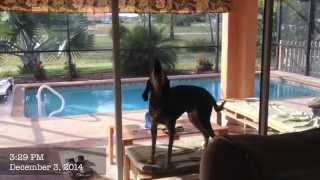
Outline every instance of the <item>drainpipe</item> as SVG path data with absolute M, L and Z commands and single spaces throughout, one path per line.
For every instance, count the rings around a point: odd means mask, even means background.
M 259 134 L 262 135 L 267 135 L 268 125 L 268 113 L 269 93 L 270 71 L 271 54 L 272 46 L 272 37 L 273 5 L 273 0 L 265 0 L 264 11 L 264 17 L 263 36 L 262 57 L 261 77 L 260 88 L 260 98 L 259 119 Z
M 113 56 L 113 71 L 114 85 L 115 107 L 115 120 L 116 142 L 116 150 L 117 172 L 117 180 L 123 180 L 123 156 L 122 135 L 122 119 L 121 98 L 121 87 L 120 66 L 120 59 L 119 52 L 120 48 L 119 31 L 119 4 L 118 0 L 112 0 L 112 34 L 113 52 L 112 50 Z

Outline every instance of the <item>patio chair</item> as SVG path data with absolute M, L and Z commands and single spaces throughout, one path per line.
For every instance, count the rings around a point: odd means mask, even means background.
M 4 79 L 0 79 L 0 102 L 5 101 L 3 102 L 7 101 L 7 99 L 13 88 L 14 83 L 14 79 L 12 78 L 6 78 Z
M 320 180 L 320 158 L 319 154 L 320 150 L 320 128 L 309 130 L 302 132 L 298 132 L 267 136 L 251 135 L 243 135 L 219 137 L 215 138 L 214 141 L 210 142 L 207 149 L 203 154 L 200 169 L 200 180 L 304 180 Z

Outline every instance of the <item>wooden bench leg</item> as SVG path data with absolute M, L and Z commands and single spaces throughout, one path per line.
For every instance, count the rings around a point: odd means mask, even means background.
M 124 176 L 124 180 L 130 180 L 130 160 L 125 154 L 124 159 L 124 171 L 123 169 Z
M 123 147 L 123 157 L 124 161 L 123 163 L 124 165 L 123 170 L 124 180 L 130 180 L 130 160 L 125 153 L 125 146 L 131 145 L 133 144 L 133 140 L 124 140 L 122 141 L 123 145 L 122 143 Z
M 218 112 L 217 115 L 217 122 L 216 123 L 221 126 L 222 124 L 222 117 L 221 112 Z
M 113 127 L 109 127 L 108 130 L 108 149 L 109 153 L 108 151 L 109 159 L 109 164 L 113 164 L 114 152 L 113 153 L 114 147 L 113 148 L 114 141 L 113 143 L 114 135 L 114 129 Z

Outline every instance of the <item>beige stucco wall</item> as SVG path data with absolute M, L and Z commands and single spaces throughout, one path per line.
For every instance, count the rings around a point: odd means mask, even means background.
M 252 97 L 254 94 L 254 85 L 255 73 L 256 53 L 257 27 L 258 0 L 232 0 L 231 12 L 223 14 L 222 28 L 222 32 L 221 75 L 221 98 L 235 98 Z

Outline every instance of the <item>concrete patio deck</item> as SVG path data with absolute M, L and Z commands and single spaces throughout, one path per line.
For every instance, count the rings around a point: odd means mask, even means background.
M 29 118 L 21 117 L 11 117 L 12 97 L 10 97 L 8 104 L 0 104 L 0 149 L 14 147 L 20 148 L 27 147 L 72 147 L 76 148 L 84 147 L 107 146 L 107 127 L 114 124 L 114 118 L 113 113 L 105 113 L 90 115 L 84 115 L 64 117 L 44 118 L 37 120 L 30 120 Z M 292 73 L 272 72 L 272 77 L 281 78 L 309 85 L 315 87 L 320 87 L 320 79 L 313 78 L 297 75 L 293 75 Z M 134 124 L 143 124 L 144 115 L 147 110 L 139 110 L 141 111 L 123 112 L 123 125 Z M 314 97 L 298 97 L 300 98 L 295 98 L 276 100 L 279 102 L 293 106 L 300 110 L 310 112 L 310 109 L 305 105 Z M 113 179 L 115 176 L 116 168 L 115 164 L 111 166 L 107 165 L 107 175 L 102 179 Z M 195 140 L 203 139 L 200 134 L 199 136 L 187 137 L 188 138 L 183 137 L 180 139 L 189 141 L 191 137 Z M 0 179 L 19 179 L 19 178 L 12 176 L 0 176 Z M 172 179 L 182 179 L 179 177 L 173 177 Z M 239 127 L 229 127 L 232 129 L 236 129 Z M 215 119 L 215 113 L 213 113 L 213 119 Z M 143 143 L 149 143 L 149 141 L 144 141 Z M 41 177 L 37 177 L 36 179 L 41 179 Z M 185 114 L 182 118 L 186 118 Z M 51 179 L 47 177 L 43 179 Z
M 26 147 L 30 146 L 35 147 L 72 147 L 77 148 L 84 147 L 107 146 L 106 142 L 107 134 L 107 126 L 114 124 L 114 118 L 113 113 L 108 113 L 92 115 L 86 115 L 45 119 L 33 121 L 27 118 L 11 118 L 10 113 L 6 113 L 10 108 L 11 103 L 10 102 L 4 106 L 8 109 L 4 109 L 2 104 L 0 110 L 1 117 L 0 124 L 0 148 L 17 147 Z M 140 110 L 142 111 L 128 112 L 123 113 L 123 125 L 132 124 L 143 124 L 144 114 L 147 110 Z M 305 111 L 310 111 L 306 105 L 313 97 L 303 97 L 301 98 L 295 98 L 280 100 L 280 102 L 294 106 L 299 109 L 303 108 Z M 116 165 L 107 165 L 107 175 L 102 179 L 113 179 L 116 175 Z M 197 141 L 202 140 L 201 134 L 197 136 L 181 138 L 181 140 L 190 141 L 190 138 Z M 14 176 L 0 176 L 0 179 L 14 179 Z M 173 177 L 172 179 L 193 179 L 190 177 Z M 240 127 L 235 126 L 229 128 L 237 129 Z M 48 176 L 43 179 L 49 179 L 54 177 Z M 146 141 L 140 141 L 144 144 L 150 142 Z M 68 179 L 67 177 L 63 177 L 64 179 Z M 186 118 L 185 114 L 183 118 Z M 38 179 L 41 178 L 37 176 Z
M 7 104 L 0 104 L 0 148 L 4 149 L 9 148 L 16 148 L 37 147 L 41 148 L 46 147 L 77 148 L 90 147 L 107 147 L 107 127 L 114 124 L 114 118 L 113 113 L 107 113 L 91 115 L 84 115 L 64 117 L 54 118 L 45 118 L 38 120 L 30 120 L 29 118 L 21 117 L 12 117 L 10 112 L 12 103 L 12 97 Z M 127 112 L 123 113 L 123 125 L 136 124 L 143 125 L 143 121 L 146 110 L 140 110 L 142 111 Z M 116 176 L 116 165 L 107 165 L 107 173 L 105 177 L 97 178 L 108 179 L 114 179 Z M 25 178 L 34 179 L 69 179 L 68 177 L 60 176 L 31 176 Z M 0 179 L 20 179 L 16 176 L 4 176 L 0 175 Z M 197 135 L 192 137 L 198 139 L 203 137 Z M 147 141 L 140 141 L 140 143 L 150 143 Z M 173 177 L 172 179 L 181 179 L 180 177 Z M 190 179 L 190 177 L 189 176 L 182 178 L 185 179 Z M 104 159 L 108 157 L 105 153 Z M 187 118 L 184 114 L 182 118 Z M 187 140 L 191 140 L 189 136 Z

